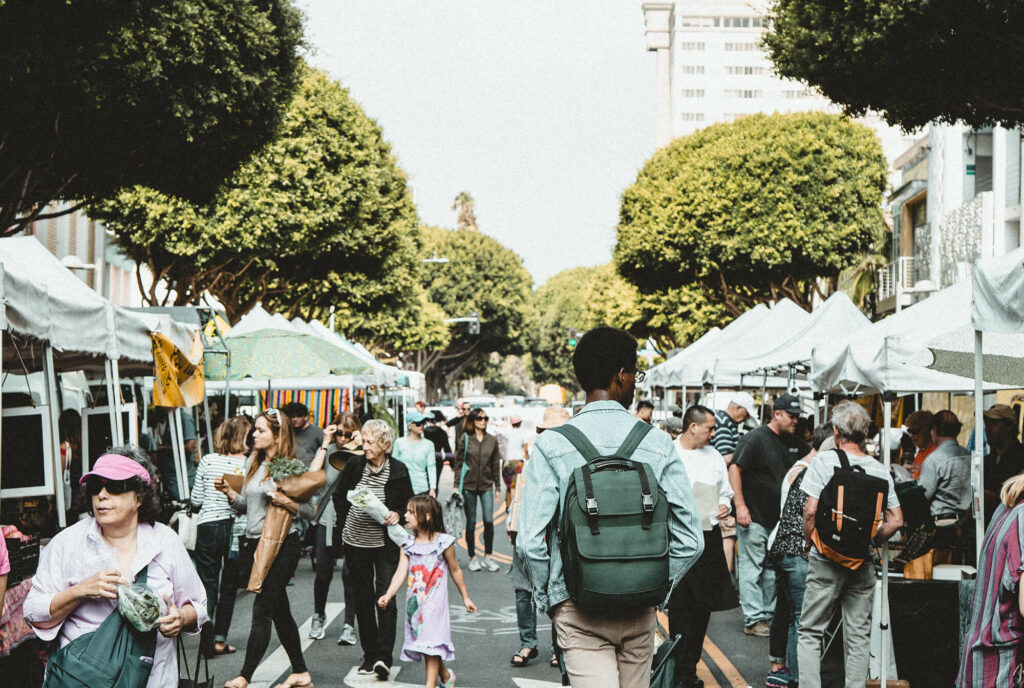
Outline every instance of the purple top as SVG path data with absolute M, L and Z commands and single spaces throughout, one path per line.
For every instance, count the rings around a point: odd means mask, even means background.
M 10 567 L 9 556 L 5 541 L 1 536 L 0 538 L 0 575 L 7 575 L 10 571 Z
M 1016 655 L 1017 646 L 1024 638 L 1024 622 L 1019 609 L 1018 597 L 1021 574 L 1024 567 L 1021 556 L 1024 543 L 1024 503 L 1010 509 L 1001 503 L 992 518 L 986 533 L 973 595 L 970 627 L 965 637 L 962 661 L 956 684 L 956 688 L 987 688 L 1011 685 L 1010 679 L 1017 666 Z
M 95 519 L 91 517 L 82 520 L 57 534 L 40 555 L 39 564 L 23 606 L 24 617 L 31 624 L 50 621 L 49 611 L 52 598 L 59 592 L 79 583 L 105 568 L 116 568 L 113 549 L 105 543 Z M 207 599 L 203 585 L 178 535 L 164 524 L 149 525 L 140 523 L 137 532 L 137 551 L 130 570 L 133 578 L 148 564 L 148 586 L 162 599 L 166 593 L 180 607 L 190 602 L 197 614 L 197 631 L 207 619 Z M 94 631 L 116 607 L 116 600 L 98 599 L 83 601 L 60 625 L 46 629 L 33 626 L 37 636 L 46 642 L 59 636 L 61 646 L 88 632 Z M 177 685 L 178 671 L 174 640 L 158 633 L 154 665 L 146 688 L 156 688 Z

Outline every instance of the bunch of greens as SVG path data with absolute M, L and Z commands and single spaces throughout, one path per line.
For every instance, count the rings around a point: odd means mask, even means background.
M 139 584 L 129 586 L 124 585 L 118 586 L 118 609 L 122 616 L 141 632 L 147 632 L 153 629 L 161 615 L 160 602 L 159 598 L 149 587 Z
M 291 476 L 299 475 L 308 471 L 307 466 L 294 458 L 278 457 L 271 461 L 268 471 L 271 478 L 277 482 Z

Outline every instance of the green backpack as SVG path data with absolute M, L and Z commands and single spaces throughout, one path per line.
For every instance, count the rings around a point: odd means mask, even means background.
M 567 488 L 559 526 L 560 551 L 567 590 L 577 605 L 588 611 L 617 613 L 635 611 L 663 603 L 669 592 L 669 552 L 668 503 L 650 465 L 629 458 L 653 426 L 639 421 L 613 456 L 602 456 L 581 431 L 569 424 L 549 429 L 567 438 L 588 463 L 574 470 Z
M 43 688 L 143 688 L 147 684 L 152 669 L 157 642 L 155 629 L 145 633 L 137 631 L 129 622 L 125 620 L 116 607 L 95 631 L 81 635 L 50 656 Z M 136 579 L 137 584 L 147 584 L 147 567 L 140 572 Z

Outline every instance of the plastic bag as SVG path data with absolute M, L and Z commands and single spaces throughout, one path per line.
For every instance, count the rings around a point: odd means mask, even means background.
M 144 585 L 135 584 L 130 586 L 124 585 L 118 586 L 118 609 L 122 616 L 141 632 L 148 632 L 154 628 L 162 614 L 160 598 L 149 587 Z
M 360 487 L 347 493 L 347 498 L 350 503 L 360 508 L 368 515 L 379 523 L 383 525 L 389 512 L 386 506 L 371 491 L 364 487 Z M 386 528 L 389 538 L 400 547 L 408 537 L 408 532 L 400 525 L 395 524 Z

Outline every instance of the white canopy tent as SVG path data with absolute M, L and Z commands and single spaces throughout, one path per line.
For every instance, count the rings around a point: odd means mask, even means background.
M 669 382 L 670 377 L 683 367 L 687 358 L 693 356 L 713 343 L 723 331 L 719 327 L 713 327 L 689 346 L 679 351 L 663 363 L 649 369 L 644 382 L 639 385 L 643 388 L 677 386 Z

